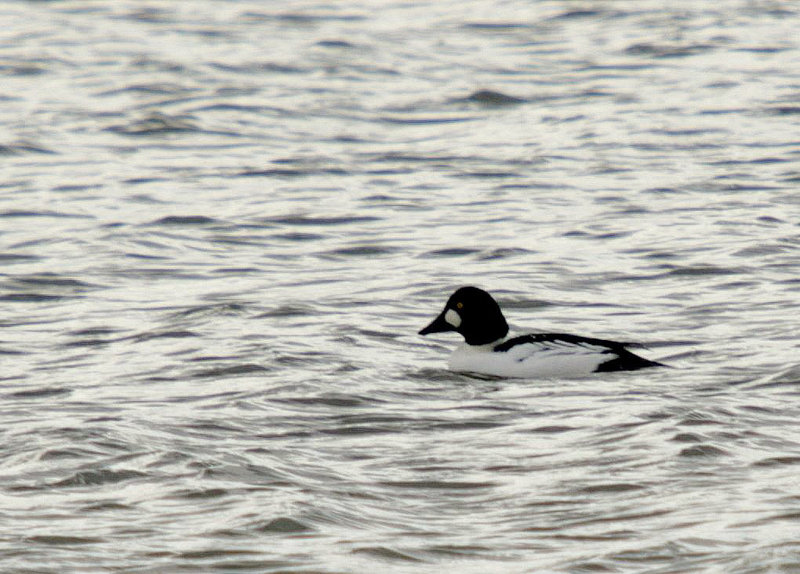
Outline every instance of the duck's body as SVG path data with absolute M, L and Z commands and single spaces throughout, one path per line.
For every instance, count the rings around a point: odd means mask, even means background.
M 551 378 L 584 376 L 592 373 L 639 369 L 659 365 L 627 350 L 623 344 L 614 342 L 565 334 L 530 334 L 483 345 L 462 344 L 454 351 L 449 360 L 449 369 L 460 372 L 469 372 L 515 378 Z
M 508 338 L 508 326 L 498 305 L 488 293 L 475 287 L 464 287 L 453 293 L 441 314 L 429 325 L 419 332 L 423 335 L 436 332 L 455 331 L 465 336 L 465 343 L 456 349 L 450 357 L 449 366 L 451 370 L 503 377 L 532 378 L 578 377 L 600 372 L 635 370 L 664 365 L 641 357 L 628 350 L 631 344 L 567 334 L 531 334 Z

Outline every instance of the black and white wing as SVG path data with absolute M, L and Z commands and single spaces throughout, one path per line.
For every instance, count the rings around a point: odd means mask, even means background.
M 510 339 L 494 347 L 495 352 L 508 353 L 508 357 L 522 363 L 530 361 L 547 362 L 555 365 L 563 362 L 565 371 L 579 369 L 588 372 L 604 372 L 634 370 L 662 365 L 632 353 L 627 347 L 635 346 L 631 344 L 561 333 L 548 333 L 546 334 L 529 334 Z

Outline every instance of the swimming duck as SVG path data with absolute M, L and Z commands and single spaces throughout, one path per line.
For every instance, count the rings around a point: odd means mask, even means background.
M 508 338 L 509 327 L 498 304 L 489 293 L 476 287 L 461 287 L 450 296 L 444 309 L 434 321 L 420 331 L 420 335 L 442 332 L 455 331 L 464 336 L 465 342 L 452 353 L 448 366 L 452 371 L 467 372 L 500 377 L 531 378 L 579 377 L 593 373 L 634 370 L 665 365 L 640 357 L 627 349 L 634 344 L 560 333 L 529 334 Z

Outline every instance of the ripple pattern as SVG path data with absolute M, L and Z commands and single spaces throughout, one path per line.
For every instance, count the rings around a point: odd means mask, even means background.
M 0 4 L 0 396 L 0 572 L 432 572 L 792 572 L 800 570 L 798 465 L 800 461 L 798 333 L 800 183 L 798 6 L 787 2 L 505 2 L 230 2 L 94 3 L 71 1 Z M 486 380 L 448 372 L 443 368 L 454 339 L 416 337 L 455 286 L 475 284 L 496 293 L 514 328 L 640 341 L 672 368 L 568 381 Z

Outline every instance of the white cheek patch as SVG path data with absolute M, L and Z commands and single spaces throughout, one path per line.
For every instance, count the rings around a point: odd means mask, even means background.
M 457 312 L 452 309 L 448 309 L 445 314 L 444 318 L 446 322 L 454 328 L 458 329 L 461 324 L 461 317 Z

